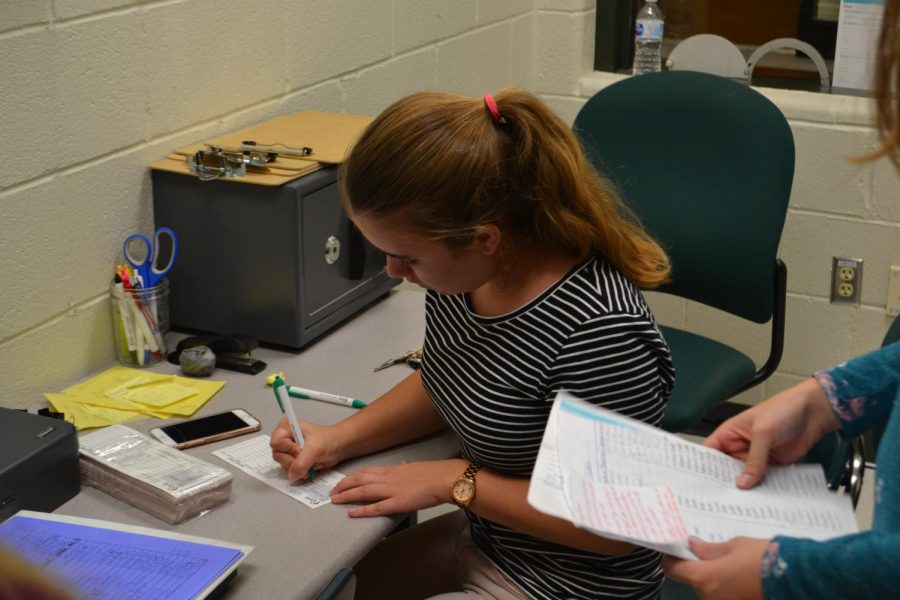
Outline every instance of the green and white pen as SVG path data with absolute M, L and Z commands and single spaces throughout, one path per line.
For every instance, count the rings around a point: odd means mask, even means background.
M 276 400 L 282 413 L 286 418 L 290 427 L 296 443 L 302 449 L 306 444 L 290 399 L 285 392 L 287 387 L 280 376 L 276 376 L 273 381 L 272 385 Z M 315 479 L 315 470 L 310 466 L 309 475 L 310 481 Z
M 312 390 L 291 385 L 287 385 L 287 390 L 289 395 L 297 398 L 306 399 L 311 399 L 346 406 L 357 409 L 366 407 L 367 403 L 358 399 L 345 396 Z

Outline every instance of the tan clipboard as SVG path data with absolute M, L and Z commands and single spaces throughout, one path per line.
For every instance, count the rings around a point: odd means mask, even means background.
M 228 147 L 239 147 L 243 142 L 252 141 L 259 145 L 273 145 L 282 144 L 289 147 L 307 147 L 312 149 L 311 155 L 303 158 L 278 155 L 275 161 L 263 167 L 248 168 L 245 176 L 223 178 L 221 180 L 272 186 L 280 185 L 329 165 L 340 164 L 355 140 L 374 118 L 370 116 L 314 111 L 305 111 L 279 117 L 199 143 L 178 149 L 167 157 L 150 165 L 152 169 L 178 173 L 196 177 L 187 165 L 187 159 L 197 151 L 207 149 L 209 145 Z

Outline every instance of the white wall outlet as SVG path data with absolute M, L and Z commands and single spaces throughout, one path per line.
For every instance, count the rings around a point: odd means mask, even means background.
M 900 266 L 891 266 L 888 284 L 888 292 L 886 304 L 886 313 L 889 315 L 896 315 L 900 314 Z
M 862 259 L 845 258 L 833 257 L 831 284 L 831 302 L 859 305 L 861 296 L 862 271 L 863 263 Z

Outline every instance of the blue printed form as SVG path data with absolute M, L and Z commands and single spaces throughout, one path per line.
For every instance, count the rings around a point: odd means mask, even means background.
M 228 545 L 210 539 L 207 543 L 182 539 L 191 537 L 171 533 L 110 523 L 23 511 L 0 524 L 0 542 L 54 575 L 58 579 L 70 585 L 79 596 L 91 599 L 190 599 L 204 596 L 226 577 L 252 548 Z

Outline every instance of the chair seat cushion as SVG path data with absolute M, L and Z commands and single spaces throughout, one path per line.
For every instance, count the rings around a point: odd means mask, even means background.
M 667 431 L 676 432 L 684 431 L 700 422 L 707 413 L 730 397 L 742 386 L 754 377 L 756 370 L 755 363 L 744 353 L 712 339 L 671 327 L 661 326 L 662 332 L 670 348 L 675 368 L 675 385 L 667 406 L 662 425 Z

